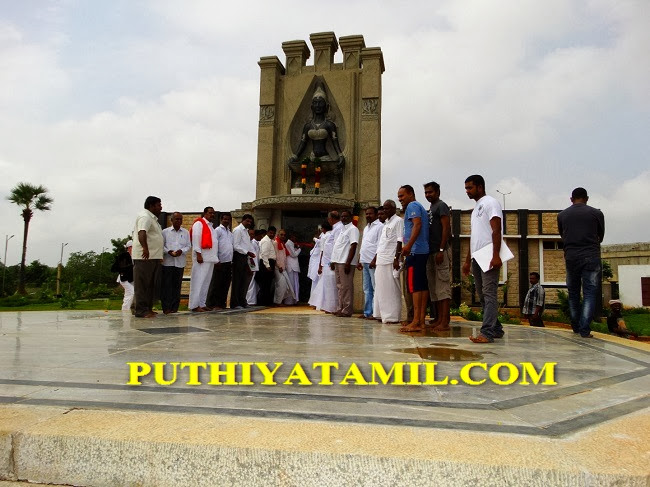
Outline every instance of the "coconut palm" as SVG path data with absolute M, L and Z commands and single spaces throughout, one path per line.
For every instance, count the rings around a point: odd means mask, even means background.
M 27 244 L 27 240 L 29 225 L 33 215 L 33 210 L 46 211 L 50 210 L 53 200 L 47 193 L 47 189 L 43 186 L 36 186 L 26 183 L 21 182 L 14 187 L 7 199 L 12 202 L 23 208 L 22 211 L 22 216 L 24 220 L 24 231 L 22 255 L 19 277 L 19 284 L 17 293 L 22 294 L 26 294 L 25 285 L 25 268 Z

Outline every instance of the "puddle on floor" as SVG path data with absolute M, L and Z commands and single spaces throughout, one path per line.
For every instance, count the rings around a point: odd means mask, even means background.
M 482 359 L 484 355 L 472 351 L 440 346 L 434 347 L 423 347 L 411 348 L 393 349 L 393 351 L 403 353 L 409 353 L 417 355 L 423 359 L 435 361 L 474 361 Z

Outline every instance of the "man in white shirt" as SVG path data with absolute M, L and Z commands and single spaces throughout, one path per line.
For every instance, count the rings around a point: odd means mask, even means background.
M 133 233 L 133 243 L 132 256 L 134 269 L 135 316 L 139 318 L 153 318 L 158 314 L 153 311 L 153 304 L 159 293 L 160 285 L 161 264 L 163 256 L 163 241 L 162 230 L 158 220 L 162 210 L 161 198 L 153 196 L 148 196 L 145 201 L 143 210 L 137 216 Z
M 226 307 L 227 299 L 232 277 L 233 241 L 233 236 L 230 228 L 232 219 L 230 213 L 225 213 L 221 215 L 220 224 L 215 231 L 217 236 L 218 244 L 218 261 L 214 267 L 207 299 L 207 307 L 213 309 L 222 309 Z
M 299 280 L 300 270 L 298 257 L 300 254 L 301 250 L 297 243 L 297 236 L 292 233 L 286 243 L 286 247 L 288 251 L 287 260 L 287 275 L 291 281 L 295 296 L 287 298 L 282 302 L 285 304 L 294 305 L 298 303 L 299 297 Z
M 504 336 L 503 328 L 498 319 L 498 308 L 497 293 L 499 277 L 502 264 L 500 253 L 502 238 L 502 221 L 503 211 L 497 199 L 485 194 L 485 182 L 483 177 L 479 175 L 472 175 L 465 180 L 465 187 L 468 197 L 475 200 L 476 204 L 471 216 L 471 228 L 470 245 L 462 271 L 466 277 L 471 272 L 474 277 L 475 287 L 480 299 L 483 309 L 483 323 L 478 337 L 470 336 L 470 340 L 475 343 L 489 343 Z M 493 244 L 491 260 L 488 271 L 484 272 L 478 264 L 472 257 L 473 253 L 489 245 Z
M 248 306 L 246 300 L 246 295 L 251 276 L 248 262 L 250 258 L 256 258 L 256 256 L 251 250 L 250 238 L 248 229 L 252 227 L 254 223 L 253 216 L 249 214 L 244 214 L 240 223 L 232 232 L 233 240 L 233 248 L 232 285 L 230 304 L 230 309 L 240 309 Z
M 162 280 L 161 293 L 161 303 L 164 314 L 177 313 L 180 302 L 180 297 L 184 268 L 186 263 L 187 253 L 191 248 L 191 243 L 188 230 L 181 227 L 183 218 L 182 214 L 178 212 L 174 212 L 171 218 L 172 226 L 166 228 L 162 231 L 164 244 L 163 247 Z
M 269 226 L 265 235 L 260 241 L 260 256 L 259 260 L 260 266 L 258 271 L 255 277 L 260 288 L 258 304 L 265 306 L 271 306 L 273 303 L 273 282 L 276 259 L 276 250 L 274 244 L 276 233 L 276 227 Z
M 359 263 L 357 266 L 357 270 L 363 271 L 364 310 L 360 318 L 373 319 L 373 306 L 375 283 L 375 265 L 371 263 L 377 252 L 377 247 L 383 225 L 378 219 L 377 209 L 374 207 L 368 207 L 365 211 L 367 224 L 363 232 L 359 255 Z
M 380 320 L 384 323 L 399 323 L 400 319 L 402 299 L 402 293 L 399 274 L 400 263 L 399 258 L 401 254 L 403 241 L 403 230 L 404 224 L 402 218 L 396 215 L 396 203 L 392 200 L 386 200 L 382 206 L 386 217 L 381 233 L 377 248 L 377 253 L 373 261 L 376 267 L 375 281 L 376 283 L 374 299 L 374 318 Z
M 278 306 L 282 305 L 283 301 L 290 297 L 295 297 L 291 281 L 288 276 L 286 266 L 288 253 L 288 249 L 286 248 L 287 238 L 286 231 L 282 229 L 278 232 L 278 236 L 274 242 L 274 246 L 276 253 L 275 278 L 274 304 Z
M 247 292 L 246 299 L 247 304 L 251 306 L 257 304 L 259 290 L 259 286 L 255 277 L 259 269 L 259 259 L 256 258 L 249 261 L 250 263 L 250 270 L 252 271 L 252 275 Z M 265 230 L 257 230 L 249 229 L 249 233 L 251 240 L 251 251 L 258 256 L 260 255 L 260 246 L 259 241 L 265 236 L 266 232 Z
M 331 269 L 335 271 L 339 303 L 338 304 L 338 309 L 333 315 L 341 317 L 351 317 L 353 309 L 354 285 L 353 279 L 357 261 L 357 257 L 356 252 L 359 240 L 359 231 L 356 226 L 352 223 L 352 213 L 348 210 L 341 211 L 341 222 L 343 226 L 339 234 L 334 243 L 331 260 Z
M 214 215 L 214 209 L 211 207 L 206 207 L 203 212 L 203 216 L 195 221 L 192 226 L 191 233 L 192 251 L 192 263 L 189 300 L 188 307 L 192 312 L 200 312 L 211 311 L 206 305 L 206 301 L 214 264 L 218 262 L 218 243 L 212 222 Z

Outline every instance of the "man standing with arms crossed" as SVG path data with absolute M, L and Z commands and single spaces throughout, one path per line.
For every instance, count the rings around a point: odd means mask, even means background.
M 402 256 L 406 258 L 404 267 L 407 289 L 413 300 L 413 321 L 399 329 L 403 332 L 412 332 L 425 330 L 425 317 L 429 291 L 427 281 L 426 270 L 429 251 L 428 237 L 429 233 L 429 225 L 428 214 L 422 205 L 416 200 L 413 187 L 409 185 L 403 185 L 398 192 L 398 199 L 404 210 L 404 245 L 402 249 Z
M 588 197 L 587 192 L 584 188 L 578 187 L 573 190 L 571 197 L 572 206 L 560 212 L 557 217 L 558 229 L 563 241 L 569 304 L 573 332 L 584 338 L 592 338 L 590 331 L 590 324 L 593 318 L 600 288 L 601 270 L 600 244 L 604 238 L 605 226 L 603 213 L 599 210 L 587 205 Z M 582 286 L 583 302 L 580 307 L 580 290 Z
M 148 196 L 145 201 L 143 211 L 138 214 L 133 234 L 133 243 L 132 255 L 134 266 L 135 316 L 139 318 L 153 318 L 158 314 L 153 311 L 153 303 L 157 296 L 160 284 L 161 263 L 163 256 L 163 241 L 162 230 L 158 220 L 162 210 L 161 198 L 153 196 Z
M 435 331 L 449 331 L 450 315 L 451 287 L 451 235 L 450 210 L 446 203 L 440 199 L 440 187 L 438 183 L 432 181 L 424 185 L 425 198 L 431 203 L 429 211 L 429 248 L 430 252 L 427 263 L 427 277 L 431 302 L 435 304 L 436 310 L 436 319 L 433 325 Z
M 503 327 L 498 320 L 498 312 L 497 291 L 500 271 L 502 264 L 500 253 L 502 238 L 502 221 L 503 211 L 498 201 L 485 193 L 485 182 L 483 177 L 479 175 L 471 175 L 465 181 L 465 189 L 469 198 L 475 200 L 476 204 L 471 216 L 471 229 L 470 246 L 462 269 L 463 275 L 467 276 L 471 271 L 483 310 L 483 323 L 478 337 L 470 336 L 469 339 L 475 343 L 488 343 L 493 342 L 495 338 L 503 338 Z M 488 270 L 484 272 L 478 264 L 472 257 L 473 253 L 489 245 L 493 245 L 491 259 Z

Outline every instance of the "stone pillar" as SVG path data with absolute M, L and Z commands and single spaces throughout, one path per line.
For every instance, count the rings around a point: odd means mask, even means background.
M 334 32 L 324 32 L 322 33 L 315 33 L 310 35 L 310 41 L 314 49 L 314 68 L 316 72 L 330 71 L 334 59 L 334 55 L 338 49 L 338 43 Z
M 352 35 L 350 36 L 346 36 L 340 37 L 339 41 L 343 54 L 343 68 L 347 70 L 352 69 L 361 69 L 361 50 L 365 48 L 365 43 L 363 35 Z
M 360 85 L 361 103 L 361 110 L 359 159 L 355 167 L 357 186 L 356 190 L 357 200 L 362 201 L 376 199 L 380 192 L 381 128 L 381 108 L 380 104 L 382 88 L 381 76 L 385 69 L 381 48 L 361 48 L 361 61 L 363 68 Z M 376 175 L 376 177 L 367 177 L 367 175 Z
M 259 117 L 258 140 L 257 168 L 256 191 L 257 197 L 272 196 L 272 185 L 273 177 L 275 139 L 276 107 L 279 89 L 279 78 L 286 72 L 277 56 L 261 57 L 258 63 L 261 69 L 260 78 L 260 98 L 259 102 L 260 108 Z
M 301 74 L 306 64 L 306 60 L 310 58 L 310 51 L 307 45 L 307 43 L 303 40 L 286 41 L 282 43 L 282 48 L 286 56 L 286 73 L 290 76 Z

